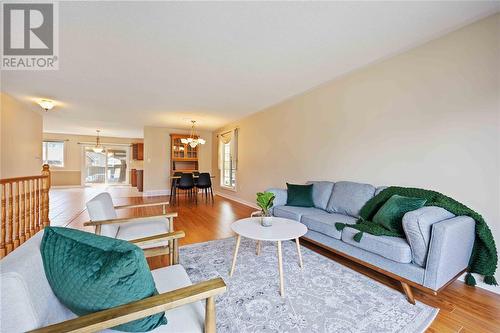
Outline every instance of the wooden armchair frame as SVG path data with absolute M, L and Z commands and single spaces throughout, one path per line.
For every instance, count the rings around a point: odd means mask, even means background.
M 140 223 L 149 221 L 153 219 L 164 218 L 168 219 L 168 228 L 169 232 L 173 232 L 173 218 L 178 216 L 176 212 L 166 213 L 166 207 L 169 203 L 167 200 L 166 202 L 146 203 L 139 204 L 121 205 L 114 206 L 115 209 L 129 209 L 150 207 L 162 205 L 162 214 L 144 216 L 140 217 L 122 218 L 118 218 L 96 221 L 89 221 L 82 224 L 85 226 L 94 226 L 96 234 L 100 235 L 102 225 L 126 223 Z M 174 242 L 174 239 L 168 239 L 168 246 L 158 247 L 159 248 L 144 249 L 145 256 L 148 257 L 163 255 L 168 255 L 171 263 L 174 261 L 174 253 L 173 249 L 177 242 Z M 158 234 L 160 235 L 155 235 L 141 239 L 141 242 L 136 242 L 139 240 L 131 240 L 130 242 L 140 245 L 165 240 L 161 237 L 167 234 Z M 142 240 L 147 239 L 147 242 Z
M 215 296 L 224 293 L 227 288 L 225 283 L 222 278 L 216 278 L 189 286 L 146 298 L 142 300 L 136 301 L 109 309 L 100 311 L 73 319 L 31 331 L 29 332 L 38 333 L 61 333 L 71 332 L 86 333 L 95 332 L 112 327 L 188 304 L 203 300 L 206 302 L 205 311 L 205 333 L 216 333 L 216 319 Z M 178 239 L 185 236 L 184 231 L 177 231 L 143 238 L 132 241 L 133 243 L 138 244 L 156 241 L 159 239 L 171 240 L 177 245 Z M 178 246 L 175 246 L 173 250 L 175 261 L 178 262 Z

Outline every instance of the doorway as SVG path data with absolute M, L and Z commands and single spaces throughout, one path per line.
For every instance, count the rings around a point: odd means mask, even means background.
M 86 185 L 95 184 L 118 185 L 124 185 L 129 183 L 128 167 L 130 148 L 122 146 L 108 146 L 101 152 L 95 152 L 91 146 L 85 146 L 83 149 L 83 164 L 82 183 Z

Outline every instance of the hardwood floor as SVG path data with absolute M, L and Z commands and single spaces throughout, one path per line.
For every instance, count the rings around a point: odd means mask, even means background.
M 455 281 L 437 296 L 429 295 L 414 289 L 415 299 L 441 310 L 427 332 L 434 333 L 446 333 L 450 332 L 473 333 L 500 332 L 500 295 L 478 288 L 468 287 L 463 282 Z M 216 195 L 214 204 L 206 204 L 204 200 L 199 199 L 198 204 L 190 203 L 182 197 L 177 205 L 168 207 L 168 211 L 176 211 L 180 216 L 174 220 L 175 229 L 185 231 L 186 237 L 181 241 L 181 245 L 206 241 L 234 236 L 230 228 L 230 224 L 238 219 L 249 216 L 254 209 Z M 91 188 L 73 189 L 52 189 L 50 193 L 52 224 L 81 229 L 86 229 L 81 225 L 89 219 L 85 209 L 85 202 L 104 189 Z M 302 240 L 303 245 L 393 288 L 402 291 L 399 283 L 378 273 Z M 131 188 L 111 187 L 107 189 L 112 194 L 115 205 L 132 203 L 155 202 L 168 200 L 168 196 L 148 197 L 138 197 Z M 161 208 L 126 209 L 120 212 L 120 217 L 138 216 L 159 213 Z M 150 266 L 154 268 L 166 264 L 166 258 L 158 258 L 150 261 Z M 93 232 L 92 227 L 86 230 Z

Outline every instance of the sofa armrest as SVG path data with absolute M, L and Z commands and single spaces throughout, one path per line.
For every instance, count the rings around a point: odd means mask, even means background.
M 276 206 L 281 206 L 286 205 L 287 201 L 287 190 L 285 189 L 275 188 L 271 188 L 267 190 L 266 191 L 266 192 L 270 192 L 274 194 L 275 195 L 275 199 L 274 199 L 272 208 L 271 209 L 271 213 L 273 208 Z
M 468 267 L 471 254 L 475 239 L 475 222 L 472 218 L 465 216 L 458 216 L 453 218 L 434 224 L 432 228 L 432 233 L 424 278 L 424 286 L 432 289 L 437 290 L 445 285 Z
M 406 213 L 403 217 L 402 221 L 404 232 L 408 242 L 410 245 L 412 253 L 412 262 L 424 268 L 428 252 L 431 236 L 431 231 L 434 224 L 450 218 L 455 217 L 455 215 L 440 207 L 430 206 L 426 206 L 419 209 Z

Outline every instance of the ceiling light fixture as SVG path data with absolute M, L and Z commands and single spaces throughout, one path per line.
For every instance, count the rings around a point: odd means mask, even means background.
M 104 148 L 101 144 L 100 141 L 100 134 L 99 136 L 100 130 L 96 130 L 97 134 L 96 139 L 96 144 L 92 149 L 95 153 L 99 153 L 103 152 Z
M 54 102 L 50 100 L 48 100 L 42 99 L 44 100 L 40 100 L 38 103 L 46 112 L 50 110 L 54 107 Z
M 204 144 L 207 142 L 203 139 L 195 135 L 195 125 L 196 121 L 195 120 L 191 120 L 192 125 L 190 134 L 189 138 L 185 138 L 181 139 L 181 142 L 184 144 L 188 144 L 193 148 L 194 148 L 199 144 L 203 145 Z

